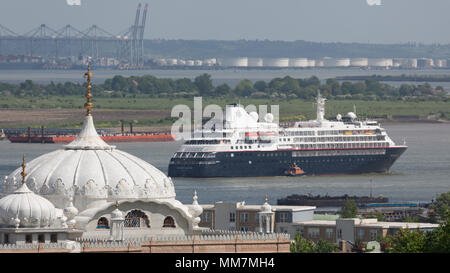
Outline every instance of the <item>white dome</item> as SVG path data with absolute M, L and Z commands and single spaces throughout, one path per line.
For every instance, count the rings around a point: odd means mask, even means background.
M 17 224 L 22 227 L 47 227 L 51 225 L 56 218 L 56 211 L 54 205 L 46 199 L 36 194 L 29 190 L 26 184 L 23 183 L 21 187 L 12 193 L 0 199 L 0 212 L 1 224 L 7 226 L 14 226 Z
M 152 165 L 128 153 L 118 150 L 104 142 L 98 135 L 93 124 L 92 116 L 88 115 L 85 119 L 82 130 L 76 139 L 64 148 L 43 155 L 33 160 L 28 163 L 28 187 L 34 192 L 47 198 L 58 208 L 65 208 L 71 196 L 74 196 L 74 204 L 81 211 L 96 204 L 109 200 L 138 199 L 154 199 L 175 198 L 175 192 L 172 180 Z M 10 174 L 1 185 L 1 191 L 3 195 L 13 192 L 17 187 L 21 171 L 20 167 Z

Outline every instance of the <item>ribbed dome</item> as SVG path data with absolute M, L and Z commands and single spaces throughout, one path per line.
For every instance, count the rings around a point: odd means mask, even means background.
M 74 202 L 76 207 L 82 210 L 90 206 L 93 202 L 104 201 L 111 199 L 117 200 L 128 199 L 148 199 L 175 198 L 174 186 L 170 178 L 150 164 L 128 153 L 118 150 L 104 142 L 98 135 L 93 125 L 92 116 L 85 116 L 83 128 L 77 138 L 63 149 L 45 154 L 33 160 L 28 163 L 28 178 L 27 185 L 33 191 L 49 199 L 57 208 L 66 208 L 70 196 L 74 195 Z M 13 192 L 19 185 L 21 168 L 19 168 L 10 174 L 3 182 L 1 186 L 1 191 L 3 195 Z
M 29 190 L 25 183 L 21 187 L 12 193 L 0 199 L 0 214 L 1 224 L 5 226 L 14 226 L 17 224 L 21 227 L 48 227 L 53 223 L 56 218 L 56 213 L 54 205 L 46 199 L 36 194 Z

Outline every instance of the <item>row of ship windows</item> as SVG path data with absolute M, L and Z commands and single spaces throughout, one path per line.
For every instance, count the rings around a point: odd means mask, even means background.
M 337 156 L 358 155 L 383 155 L 386 153 L 386 149 L 372 149 L 370 150 L 336 150 L 314 151 L 295 151 L 292 153 L 292 157 L 297 157 L 316 156 Z
M 215 154 L 214 153 L 196 152 L 178 152 L 173 155 L 173 158 L 215 158 Z
M 300 144 L 292 145 L 293 148 L 298 149 L 321 149 L 348 148 L 374 148 L 385 147 L 389 147 L 389 143 L 387 142 L 376 142 L 372 143 L 339 143 L 317 144 Z
M 354 158 L 348 157 L 350 158 L 315 158 L 299 160 L 294 160 L 295 163 L 301 166 L 305 164 L 330 163 L 331 162 L 339 163 L 352 162 L 376 161 L 378 158 L 374 157 L 365 158 L 361 157 Z M 268 162 L 267 160 L 259 159 L 253 159 L 250 161 L 246 161 L 249 159 L 244 159 L 242 160 L 226 162 L 228 163 L 224 167 L 224 169 L 227 165 L 234 164 L 238 164 L 240 165 L 248 163 L 249 164 L 260 162 L 269 164 L 273 164 L 278 163 L 287 165 L 292 164 L 292 160 L 284 160 L 272 161 Z M 187 159 L 182 159 L 182 162 L 177 162 L 177 164 L 186 165 L 213 165 L 218 164 L 221 162 L 211 161 L 198 161 Z
M 322 135 L 361 135 L 374 134 L 378 134 L 382 132 L 379 128 L 375 130 L 333 130 L 317 131 L 317 135 L 321 136 Z M 289 136 L 312 136 L 316 135 L 314 131 L 283 131 L 285 132 L 280 132 L 280 135 Z
M 297 138 L 299 137 L 294 138 L 294 142 L 329 142 L 333 141 L 340 142 L 364 141 L 376 141 L 385 140 L 386 136 L 379 135 L 377 136 L 359 136 L 329 137 L 315 137 Z M 286 138 L 282 140 L 286 141 Z M 287 139 L 288 142 L 291 139 Z

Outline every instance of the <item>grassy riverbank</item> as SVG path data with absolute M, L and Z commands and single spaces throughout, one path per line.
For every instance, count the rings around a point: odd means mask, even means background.
M 3 99 L 0 106 L 0 128 L 25 127 L 29 126 L 36 127 L 44 125 L 48 128 L 76 128 L 80 126 L 83 118 L 84 110 L 82 106 L 86 100 L 79 96 L 60 96 L 29 98 L 19 98 L 10 96 Z M 177 99 L 161 98 L 140 97 L 135 98 L 94 98 L 94 115 L 97 127 L 119 127 L 121 119 L 124 123 L 134 122 L 136 126 L 170 126 L 176 118 L 170 118 L 172 108 L 176 105 L 185 104 L 193 111 L 193 99 L 181 98 Z M 389 119 L 394 121 L 429 120 L 450 120 L 450 101 L 376 101 L 354 100 L 329 100 L 326 106 L 326 117 L 332 119 L 339 113 L 343 115 L 354 110 L 355 105 L 357 114 L 360 118 Z M 297 99 L 288 100 L 274 99 L 241 99 L 237 101 L 223 98 L 210 98 L 203 100 L 203 107 L 212 104 L 216 104 L 224 108 L 226 104 L 238 102 L 245 106 L 252 104 L 256 106 L 263 105 L 279 105 L 280 115 L 280 121 L 286 121 L 295 120 L 299 118 L 308 119 L 314 119 L 316 110 L 313 101 Z M 8 107 L 1 107 L 1 105 L 7 105 Z

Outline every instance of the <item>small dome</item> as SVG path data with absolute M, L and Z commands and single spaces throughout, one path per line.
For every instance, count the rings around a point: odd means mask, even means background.
M 16 226 L 17 224 L 21 227 L 47 227 L 51 225 L 56 218 L 56 211 L 54 206 L 51 202 L 29 190 L 26 184 L 22 184 L 22 186 L 11 194 L 8 195 L 0 199 L 0 210 L 1 224 L 5 226 Z
M 265 203 L 261 206 L 261 208 L 260 212 L 263 213 L 272 213 L 272 208 L 270 204 L 268 202 L 268 198 L 266 195 L 265 199 Z

